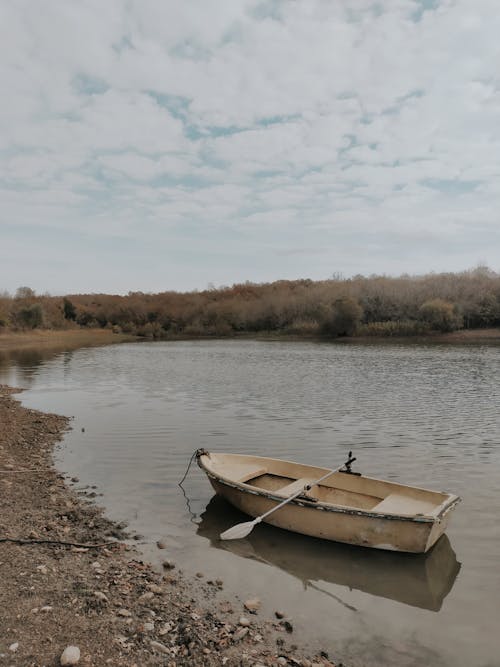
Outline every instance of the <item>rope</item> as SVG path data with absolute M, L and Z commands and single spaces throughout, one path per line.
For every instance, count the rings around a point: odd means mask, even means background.
M 178 484 L 182 489 L 182 485 L 186 478 L 188 474 L 193 461 L 197 455 L 199 450 L 195 450 L 190 458 L 189 463 L 186 470 L 184 475 L 180 482 Z

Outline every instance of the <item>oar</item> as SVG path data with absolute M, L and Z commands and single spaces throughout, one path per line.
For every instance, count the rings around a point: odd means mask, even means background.
M 278 510 L 302 494 L 340 470 L 344 465 L 348 470 L 351 463 L 357 459 L 352 458 L 352 452 L 349 452 L 349 457 L 348 461 L 337 468 L 330 471 L 315 481 L 307 484 L 301 489 L 290 496 L 273 508 L 251 521 L 238 524 L 232 527 L 220 534 L 220 539 L 225 540 L 240 539 L 245 537 L 252 531 L 255 526 L 272 513 Z

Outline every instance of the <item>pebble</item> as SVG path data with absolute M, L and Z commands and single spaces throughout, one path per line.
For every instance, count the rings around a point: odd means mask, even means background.
M 42 574 L 45 575 L 48 573 L 47 567 L 46 566 L 42 564 L 42 565 L 37 566 L 36 569 L 38 571 Z
M 50 612 L 54 609 L 52 608 L 54 607 L 47 605 L 40 608 L 40 612 L 46 612 L 44 613 Z
M 67 646 L 63 652 L 60 658 L 60 665 L 65 666 L 78 665 L 80 658 L 80 649 L 76 646 Z
M 160 642 L 154 640 L 150 642 L 151 649 L 152 648 L 162 653 L 166 654 L 170 654 L 170 652 L 169 648 Z
M 239 625 L 243 627 L 247 627 L 250 626 L 251 622 L 246 616 L 241 616 L 239 619 Z
M 150 591 L 144 593 L 138 598 L 139 602 L 144 602 L 150 600 L 154 598 L 154 593 Z
M 106 603 L 108 602 L 108 598 L 107 597 L 103 592 L 99 591 L 95 591 L 94 593 L 94 597 L 98 600 L 104 603 Z
M 155 626 L 153 622 L 147 622 L 143 624 L 143 628 L 145 632 L 150 632 L 154 631 L 154 628 Z
M 163 590 L 161 586 L 152 583 L 147 586 L 148 590 L 154 594 L 162 594 L 163 592 Z
M 19 642 L 15 642 L 9 646 L 9 650 L 12 652 L 16 652 L 17 651 L 19 646 Z
M 276 661 L 278 665 L 285 665 L 285 667 L 288 663 L 287 659 L 285 657 L 281 656 L 279 657 L 278 657 L 277 661 Z
M 167 622 L 159 629 L 158 634 L 161 636 L 163 636 L 169 632 L 172 628 L 173 627 L 171 623 L 169 622 Z
M 158 549 L 166 549 L 166 543 L 162 540 L 158 540 L 160 541 L 157 541 L 156 545 Z
M 253 599 L 249 599 L 244 602 L 244 606 L 248 611 L 252 613 L 256 613 L 259 608 L 260 608 L 261 604 L 260 600 L 257 598 L 251 598 Z
M 132 614 L 129 610 L 122 608 L 117 611 L 117 613 L 118 615 L 124 617 L 128 617 L 132 616 Z
M 282 611 L 278 610 L 274 612 L 277 619 L 283 619 L 285 617 L 285 613 Z
M 175 562 L 171 560 L 167 560 L 162 563 L 164 569 L 174 569 L 175 567 Z
M 247 627 L 244 627 L 237 629 L 233 636 L 233 641 L 238 642 L 248 634 L 249 630 Z

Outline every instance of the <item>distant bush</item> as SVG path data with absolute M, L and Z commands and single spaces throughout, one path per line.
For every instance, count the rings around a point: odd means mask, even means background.
M 428 324 L 431 329 L 443 332 L 449 332 L 461 328 L 462 324 L 462 318 L 458 313 L 456 307 L 451 303 L 442 299 L 437 298 L 426 302 L 422 304 L 419 310 L 420 319 Z
M 21 328 L 35 329 L 41 327 L 43 324 L 43 311 L 42 306 L 38 303 L 36 303 L 31 305 L 20 308 L 16 314 L 16 323 Z
M 334 301 L 330 316 L 323 321 L 323 332 L 335 336 L 352 336 L 356 331 L 360 323 L 363 312 L 362 308 L 357 301 L 350 297 L 342 297 Z

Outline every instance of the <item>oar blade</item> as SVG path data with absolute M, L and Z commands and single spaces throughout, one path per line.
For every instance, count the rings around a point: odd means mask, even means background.
M 220 534 L 220 539 L 224 540 L 228 540 L 241 539 L 247 536 L 252 530 L 256 523 L 255 521 L 251 521 L 247 522 L 241 523 L 232 527 Z

